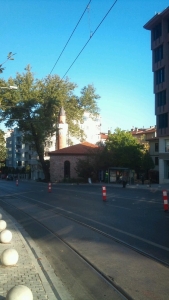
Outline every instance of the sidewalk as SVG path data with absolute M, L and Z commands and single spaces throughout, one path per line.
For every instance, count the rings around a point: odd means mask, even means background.
M 134 189 L 138 189 L 153 190 L 155 189 L 160 191 L 165 190 L 169 191 L 169 184 L 165 183 L 167 184 L 158 184 L 154 183 L 150 185 L 145 183 L 145 184 L 136 183 L 134 184 L 128 184 L 127 183 L 126 188 Z M 114 188 L 113 187 L 123 188 L 122 183 L 107 183 L 101 182 L 99 183 L 93 183 L 89 184 L 88 182 L 88 185 L 94 185 L 92 186 L 96 185 L 110 187 Z M 58 183 L 54 185 L 59 185 Z
M 16 285 L 25 285 L 32 290 L 34 300 L 42 300 L 71 299 L 70 295 L 66 295 L 66 290 L 65 292 L 64 287 L 53 271 L 53 270 L 49 263 L 40 250 L 30 237 L 18 223 L 9 215 L 2 209 L 0 207 L 0 212 L 2 215 L 2 219 L 7 222 L 7 229 L 12 232 L 12 241 L 7 244 L 0 243 L 0 257 L 2 252 L 6 249 L 10 248 L 14 248 L 18 252 L 19 256 L 19 260 L 15 266 L 4 266 L 0 261 L 0 299 L 6 299 L 7 292 Z M 63 299 L 61 296 L 62 293 Z
M 127 183 L 126 188 L 137 189 L 146 189 L 150 190 L 152 189 L 154 190 L 155 189 L 163 191 L 161 190 L 168 190 L 169 192 L 169 184 L 156 184 L 154 183 L 150 185 L 148 184 L 128 184 Z M 122 184 L 118 184 L 114 183 L 116 184 L 112 183 L 114 184 L 108 184 L 108 186 L 121 187 L 122 187 Z

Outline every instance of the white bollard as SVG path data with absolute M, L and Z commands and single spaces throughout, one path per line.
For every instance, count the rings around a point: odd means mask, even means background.
M 31 291 L 27 286 L 22 285 L 19 285 L 15 286 L 8 291 L 6 298 L 6 300 L 33 300 L 33 295 Z
M 9 249 L 7 249 L 2 252 L 1 257 L 1 263 L 6 266 L 8 266 L 15 265 L 18 261 L 19 257 L 18 253 L 15 249 L 11 248 Z
M 0 212 L 0 220 L 1 220 L 3 216 L 2 215 Z
M 2 220 L 0 220 L 0 232 L 5 229 L 6 229 L 7 224 L 6 221 Z
M 12 235 L 11 231 L 10 231 L 6 229 L 0 232 L 0 242 L 3 243 L 9 243 L 12 239 Z

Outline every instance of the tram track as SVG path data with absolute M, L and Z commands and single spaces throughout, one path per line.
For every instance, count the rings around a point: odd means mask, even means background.
M 74 222 L 83 226 L 111 240 L 121 244 L 122 245 L 142 255 L 159 263 L 169 268 L 169 263 L 154 256 L 122 240 L 103 231 L 98 229 L 99 228 L 94 227 L 76 219 L 67 215 L 70 214 L 70 213 L 74 215 L 76 215 L 76 214 L 69 211 L 65 211 L 68 213 L 66 214 L 63 213 L 64 209 L 59 208 L 53 205 L 45 203 L 46 202 L 39 201 L 35 199 L 25 196 L 23 195 L 27 193 L 28 192 L 21 192 L 23 193 L 18 193 L 19 196 L 22 195 L 22 201 L 24 197 L 25 198 L 27 199 L 26 201 L 30 201 L 37 203 L 37 205 L 42 205 L 44 209 L 48 210 L 52 208 L 56 215 L 62 216 L 63 217 Z M 17 193 L 11 195 L 18 200 L 19 198 L 17 195 Z M 167 251 L 169 251 L 169 249 L 166 247 L 162 247 L 161 245 L 161 248 Z M 159 246 L 154 243 L 149 241 L 147 241 L 151 244 L 155 246 Z M 122 232 L 123 233 L 124 231 L 118 229 L 118 231 Z M 62 214 L 61 212 L 58 212 L 58 210 L 62 210 Z M 10 197 L 10 194 L 6 195 L 6 196 Z M 144 241 L 144 239 L 140 238 L 139 239 Z M 104 226 L 105 226 L 105 224 L 101 224 Z M 96 221 L 93 222 L 97 223 Z M 49 209 L 46 208 L 49 207 Z M 85 218 L 83 217 L 82 217 L 83 219 Z
M 126 262 L 130 256 L 130 251 L 132 252 L 132 256 L 137 256 L 137 262 L 144 260 L 148 261 L 151 266 L 150 268 L 147 267 L 139 273 L 143 271 L 148 280 L 153 277 L 147 274 L 147 269 L 153 270 L 154 264 L 160 265 L 160 271 L 163 275 L 163 269 L 165 274 L 168 274 L 168 269 L 169 265 L 167 261 L 162 260 L 139 249 L 117 237 L 107 233 L 108 231 L 97 228 L 97 220 L 93 220 L 93 227 L 90 219 L 75 213 L 73 211 L 52 204 L 52 196 L 51 198 L 50 204 L 35 199 L 29 195 L 26 195 L 26 192 L 21 191 L 17 194 L 15 188 L 15 194 L 12 190 L 7 192 L 6 195 L 0 196 L 0 202 L 2 201 L 6 206 L 10 206 L 25 214 L 35 222 L 41 226 L 42 226 L 68 247 L 70 251 L 72 251 L 88 265 L 114 289 L 125 299 L 144 299 L 144 297 L 138 298 L 136 294 L 128 288 L 125 284 L 127 274 L 125 269 L 120 269 L 123 278 L 123 270 L 124 272 L 124 281 L 119 282 L 119 279 L 114 276 L 113 272 L 116 274 L 119 266 L 111 262 L 115 271 L 110 272 L 105 271 L 104 266 L 100 264 L 98 266 L 95 259 L 91 260 L 88 254 L 87 257 L 85 252 L 81 252 L 82 248 L 77 248 L 78 240 L 78 236 L 74 245 L 74 237 L 71 236 L 72 240 L 68 238 L 69 233 L 65 234 L 65 232 L 68 228 L 72 228 L 81 227 L 85 232 L 89 231 L 94 233 L 88 238 L 84 237 L 78 242 L 81 243 L 83 247 L 86 243 L 92 248 L 92 241 L 90 242 L 91 237 L 97 236 L 95 243 L 96 247 L 106 244 L 115 244 L 117 248 L 123 248 L 125 253 L 124 258 Z M 53 222 L 59 218 L 65 220 L 65 230 L 63 235 L 62 233 L 64 231 L 59 228 L 58 231 L 50 229 L 45 221 L 49 219 L 50 215 Z M 34 218 L 36 212 L 44 210 L 42 215 L 44 222 L 40 219 Z M 24 210 L 25 207 L 33 210 L 35 206 L 35 211 L 34 216 Z M 153 243 L 151 246 L 164 248 L 163 250 L 169 251 L 169 249 L 157 244 Z M 136 290 L 135 283 L 132 289 Z M 136 284 L 140 280 L 136 278 Z M 133 280 L 135 277 L 133 270 Z M 113 228 L 115 229 L 120 231 L 118 228 Z M 144 290 L 140 292 L 144 294 Z M 110 255 L 110 262 L 112 258 Z M 101 223 L 99 224 L 107 226 Z M 102 225 L 100 228 L 104 228 Z M 98 239 L 100 243 L 97 243 Z M 145 259 L 141 258 L 145 256 Z M 157 271 L 156 274 L 160 274 Z M 165 299 L 165 297 L 159 299 Z M 104 240 L 103 242 L 99 240 Z M 64 238 L 64 234 L 66 238 Z
M 125 291 L 119 286 L 115 283 L 113 282 L 113 278 L 111 278 L 109 277 L 100 270 L 98 269 L 96 265 L 92 264 L 90 261 L 67 242 L 62 237 L 58 235 L 53 231 L 51 230 L 41 222 L 36 219 L 29 214 L 24 211 L 16 206 L 10 202 L 10 208 L 14 208 L 21 212 L 23 214 L 27 215 L 28 217 L 33 219 L 35 223 L 37 223 L 44 228 L 51 234 L 55 236 L 55 238 L 59 239 L 62 243 L 72 251 L 79 257 L 91 268 L 100 275 L 105 282 L 106 282 L 119 294 L 120 298 L 117 299 L 121 300 L 119 299 L 126 300 L 133 300 L 133 298 Z M 9 203 L 1 199 L 3 197 L 0 197 L 0 202 L 2 207 L 9 213 L 11 213 L 11 212 L 7 206 Z M 11 196 L 17 199 L 18 199 L 18 197 L 14 196 Z M 9 195 L 6 196 L 9 197 Z
M 28 201 L 33 201 L 37 203 L 38 205 L 42 205 L 44 206 L 43 208 L 47 210 L 49 210 L 45 207 L 49 207 L 49 209 L 54 209 L 55 214 L 59 215 L 78 224 L 82 225 L 82 226 L 87 228 L 111 240 L 121 244 L 122 245 L 146 257 L 164 265 L 164 266 L 169 268 L 169 263 L 154 256 L 124 241 L 123 240 L 109 234 L 95 227 L 89 225 L 83 222 L 78 220 L 73 217 L 68 216 L 69 213 L 77 215 L 69 211 L 67 211 L 67 214 L 66 214 L 56 211 L 61 209 L 57 207 L 40 201 L 33 199 L 29 197 L 24 196 L 24 194 L 22 194 L 22 197 L 28 199 Z M 148 243 L 153 244 L 151 245 L 155 246 L 159 247 L 160 246 L 152 242 L 148 241 Z M 169 251 L 169 249 L 166 247 L 161 246 L 161 249 L 163 249 L 167 251 Z M 145 241 L 144 239 L 136 237 L 139 239 L 143 241 Z M 124 231 L 117 229 L 121 232 L 124 233 Z M 103 224 L 102 223 L 103 227 L 107 225 Z M 127 235 L 133 235 L 128 233 Z M 60 210 L 64 211 L 63 209 Z M 96 221 L 93 222 L 97 223 Z M 83 217 L 82 217 L 83 219 L 85 218 Z

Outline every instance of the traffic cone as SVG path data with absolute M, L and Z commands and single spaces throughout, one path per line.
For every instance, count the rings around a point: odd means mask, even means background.
M 164 211 L 168 211 L 168 200 L 167 191 L 165 190 L 163 190 L 163 195 L 164 207 Z
M 103 201 L 106 201 L 106 187 L 104 185 L 102 188 L 102 193 Z

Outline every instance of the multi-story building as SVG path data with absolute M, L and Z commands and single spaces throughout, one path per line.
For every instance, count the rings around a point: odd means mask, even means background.
M 7 167 L 14 168 L 20 170 L 24 167 L 30 166 L 31 178 L 32 179 L 42 178 L 44 177 L 41 166 L 38 160 L 38 156 L 36 152 L 31 145 L 31 144 L 23 142 L 23 134 L 17 127 L 12 130 L 8 130 L 5 134 L 7 152 L 6 165 Z M 45 152 L 44 155 L 44 159 L 49 159 L 48 152 L 51 151 L 55 150 L 56 137 L 50 137 L 45 143 L 44 148 Z
M 83 130 L 85 135 L 84 140 L 89 143 L 95 144 L 99 142 L 101 142 L 101 118 L 99 114 L 97 116 L 93 116 L 88 112 L 84 112 L 83 118 L 82 122 L 78 124 L 81 130 Z M 73 145 L 77 144 L 83 141 L 82 139 L 78 139 L 74 137 L 70 136 L 69 139 Z M 70 145 L 70 142 L 67 143 Z
M 36 179 L 40 178 L 43 179 L 44 177 L 41 166 L 38 160 L 38 156 L 36 152 L 33 148 L 29 143 L 23 143 L 23 133 L 17 128 L 12 129 L 14 130 L 10 130 L 5 134 L 6 140 L 7 153 L 6 166 L 15 168 L 20 169 L 29 165 L 31 172 L 31 179 Z M 56 133 L 49 137 L 44 143 L 44 160 L 50 160 L 48 153 L 57 149 L 68 147 L 68 127 L 66 123 L 66 117 L 65 112 L 62 107 L 59 114 L 58 125 L 58 132 L 57 136 Z M 89 113 L 84 113 L 84 122 L 80 125 L 84 132 L 86 136 L 86 141 L 95 144 L 97 142 L 102 140 L 100 130 L 101 126 L 100 117 L 93 119 Z M 74 144 L 78 144 L 80 141 L 77 139 L 72 139 Z
M 154 76 L 154 84 L 155 104 L 156 124 L 157 132 L 157 136 L 159 140 L 159 183 L 169 183 L 169 6 L 165 10 L 160 13 L 158 13 L 147 22 L 144 26 L 144 28 L 151 31 L 151 39 L 152 61 L 152 69 Z
M 152 140 L 151 139 L 156 137 L 156 126 L 151 126 L 148 128 L 132 128 L 130 132 L 134 138 L 135 137 L 139 142 L 139 143 L 144 144 L 148 151 L 149 147 L 149 143 L 148 140 Z

